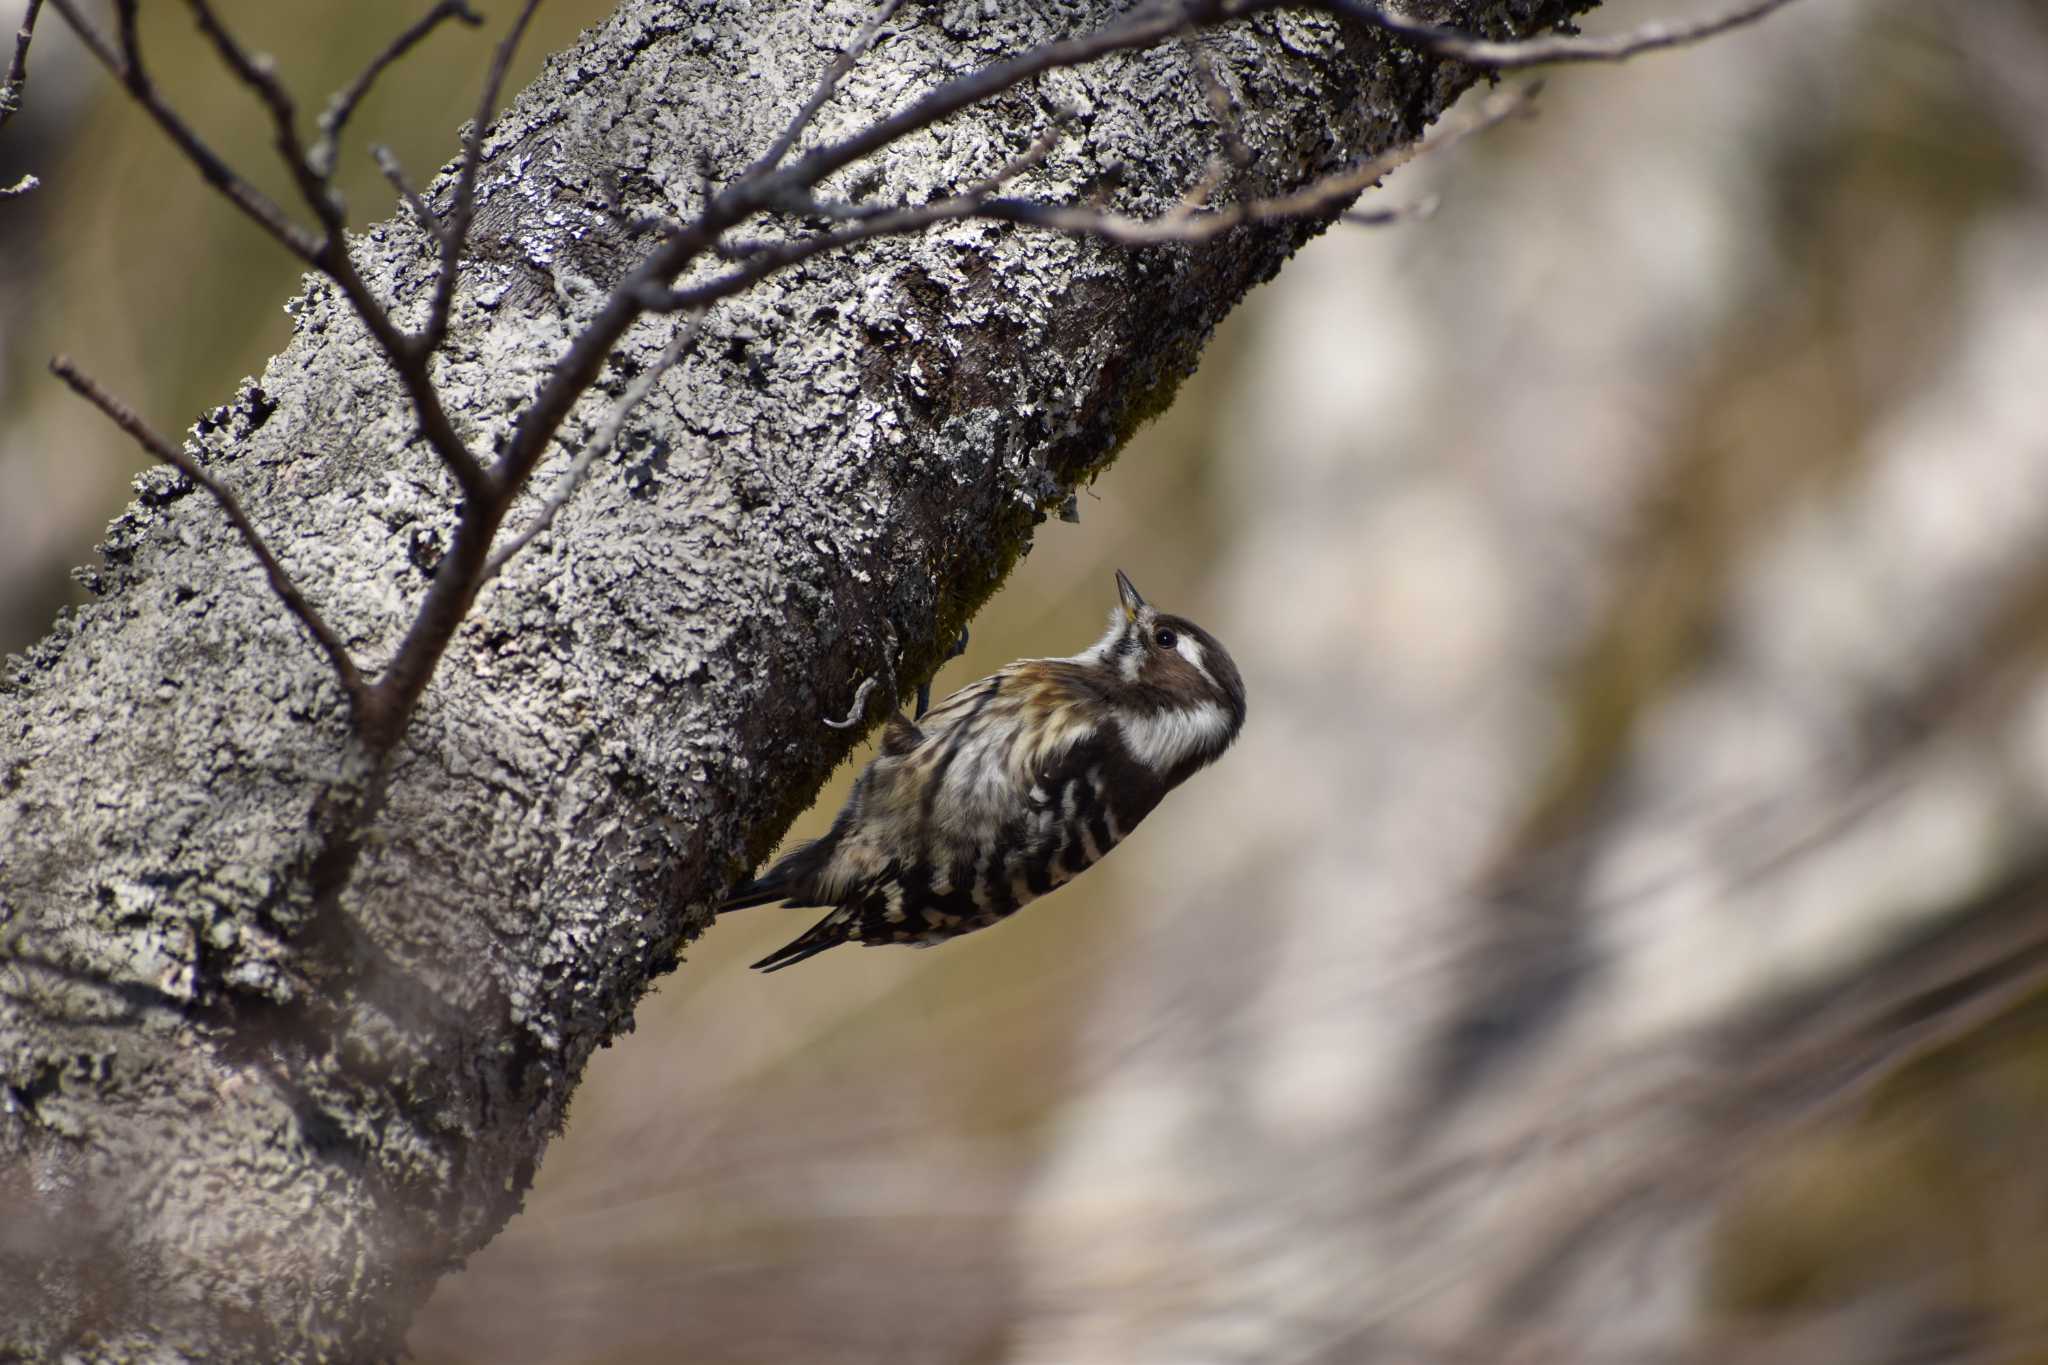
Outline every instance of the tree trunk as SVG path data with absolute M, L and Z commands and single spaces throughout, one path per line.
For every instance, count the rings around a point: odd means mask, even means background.
M 251 1360 L 390 1356 L 434 1279 L 486 1242 L 516 1209 L 591 1051 L 631 1024 L 635 1000 L 709 921 L 706 905 L 770 844 L 853 742 L 820 719 L 844 714 L 865 676 L 907 693 L 1026 546 L 1034 525 L 1170 396 L 1220 316 L 1283 262 L 1310 226 L 1248 228 L 1203 246 L 1133 250 L 973 223 L 812 261 L 721 307 L 557 524 L 484 593 L 387 768 L 355 746 L 340 689 L 211 501 L 167 469 L 146 475 L 91 578 L 98 601 L 63 621 L 10 675 L 0 778 L 0 1146 L 0 1357 Z M 459 429 L 485 452 L 643 246 L 606 212 L 608 180 L 633 212 L 683 213 L 765 147 L 869 9 L 786 0 L 685 7 L 631 0 L 526 90 L 489 138 L 474 253 L 438 378 Z M 295 337 L 261 377 L 199 423 L 196 443 L 330 622 L 374 669 L 396 647 L 458 514 L 453 485 L 415 435 L 405 398 L 346 304 L 317 282 L 294 305 Z M 984 176 L 1028 144 L 1056 102 L 1080 114 L 1032 191 L 1072 194 L 1113 176 L 1120 208 L 1170 208 L 1221 141 L 1185 44 L 1048 77 L 879 156 L 845 191 L 912 200 Z M 1318 17 L 1282 14 L 1203 35 L 1253 155 L 1234 190 L 1277 188 L 1418 135 L 1471 76 Z M 932 83 L 1054 35 L 1036 5 L 913 8 L 820 117 L 820 136 L 846 131 Z M 412 322 L 431 285 L 433 255 L 417 227 L 395 218 L 354 242 L 360 272 Z M 653 318 L 630 332 L 543 471 L 527 512 L 677 323 Z M 1533 26 L 1568 11 L 1546 0 L 1516 7 Z M 1477 2 L 1438 6 L 1431 17 L 1475 23 Z

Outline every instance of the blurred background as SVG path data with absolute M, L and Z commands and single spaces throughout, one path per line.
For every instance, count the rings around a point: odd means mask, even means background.
M 771 978 L 743 967 L 811 923 L 809 911 L 750 910 L 701 940 L 593 1067 L 521 1217 L 436 1293 L 410 1338 L 420 1362 L 1263 1362 L 2048 1361 L 2048 1000 L 2036 982 L 2048 888 L 2048 1 L 1802 0 L 1765 24 L 1690 50 L 1551 75 L 1539 114 L 1396 175 L 1378 200 L 1442 199 L 1430 222 L 1325 235 L 1230 319 L 1176 403 L 1039 542 L 938 681 L 941 694 L 1019 655 L 1071 653 L 1098 633 L 1116 568 L 1229 643 L 1248 681 L 1252 718 L 1240 745 L 1090 876 L 1001 927 L 932 952 L 841 950 Z M 202 189 L 45 16 L 25 115 L 0 136 L 0 184 L 34 168 L 46 188 L 0 207 L 0 630 L 13 649 L 42 632 L 137 467 L 129 446 L 41 372 L 65 350 L 174 431 L 278 349 L 295 272 Z M 450 29 L 386 86 L 358 123 L 423 178 L 454 150 L 488 40 Z M 330 89 L 417 5 L 224 5 L 304 92 Z M 197 39 L 170 6 L 147 37 L 178 100 L 246 167 L 268 169 L 254 112 L 225 82 L 175 78 Z M 524 72 L 610 6 L 559 0 L 543 7 Z M 345 185 L 360 223 L 388 216 L 391 197 L 358 151 Z M 1686 11 L 1626 2 L 1592 16 L 1592 32 Z M 823 830 L 853 767 L 791 834 Z

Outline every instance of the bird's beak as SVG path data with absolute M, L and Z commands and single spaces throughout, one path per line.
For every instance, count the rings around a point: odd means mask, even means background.
M 1115 572 L 1120 600 L 1127 622 L 1134 622 L 1146 604 L 1126 574 L 1120 569 Z

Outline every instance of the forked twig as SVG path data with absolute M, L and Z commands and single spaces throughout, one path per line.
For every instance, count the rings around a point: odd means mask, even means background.
M 487 583 L 532 540 L 547 530 L 597 460 L 614 445 L 627 420 L 669 371 L 693 346 L 701 328 L 703 313 L 692 316 L 676 333 L 657 360 L 631 382 L 596 433 L 563 476 L 531 523 L 492 555 L 480 578 Z
M 468 0 L 439 0 L 432 8 L 412 25 L 398 35 L 370 61 L 354 81 L 334 96 L 318 121 L 320 137 L 311 150 L 309 159 L 315 170 L 323 176 L 331 175 L 340 138 L 354 112 L 381 74 L 446 21 L 453 19 L 472 27 L 480 26 L 484 19 L 469 7 Z
M 241 176 L 164 101 L 143 64 L 136 37 L 136 0 L 117 0 L 118 47 L 79 11 L 77 0 L 48 0 L 94 57 L 105 66 L 196 167 L 204 179 L 291 254 L 306 265 L 318 268 L 319 239 L 291 220 L 280 206 Z
M 764 174 L 776 168 L 814 117 L 830 99 L 840 81 L 872 46 L 883 28 L 902 6 L 904 0 L 883 0 L 880 10 L 847 47 L 828 66 L 808 99 L 770 146 L 742 175 L 741 179 Z
M 96 407 L 156 459 L 173 467 L 211 496 L 260 563 L 275 594 L 310 633 L 329 660 L 354 710 L 360 708 L 366 692 L 364 681 L 345 645 L 301 592 L 247 516 L 235 495 L 187 454 L 152 431 L 134 411 L 108 393 L 61 355 L 50 362 L 51 371 L 74 391 Z
M 1408 38 L 1435 55 L 1495 70 L 1584 62 L 1618 62 L 1651 51 L 1689 45 L 1760 20 L 1794 0 L 1754 0 L 1718 15 L 1680 23 L 1649 23 L 1619 34 L 1597 37 L 1555 35 L 1511 41 L 1490 41 L 1451 29 L 1408 18 L 1362 0 L 1322 0 L 1331 11 Z
M 747 244 L 735 269 L 686 288 L 662 292 L 646 300 L 651 309 L 703 308 L 793 264 L 858 242 L 919 231 L 937 222 L 981 218 L 1097 237 L 1129 246 L 1201 242 L 1252 223 L 1303 217 L 1330 211 L 1407 162 L 1434 153 L 1529 110 L 1538 87 L 1520 90 L 1495 92 L 1471 121 L 1332 174 L 1297 191 L 1203 210 L 1192 194 L 1163 216 L 1145 218 L 1070 205 L 991 196 L 988 191 L 1034 165 L 1043 154 L 1044 140 L 996 175 L 955 195 L 917 205 L 870 206 L 808 201 L 804 212 L 845 221 L 848 226 L 803 238 Z M 1348 216 L 1356 223 L 1378 225 L 1414 216 L 1417 209 L 1370 210 Z
M 485 136 L 496 115 L 501 92 L 512 59 L 541 0 L 526 0 L 507 35 L 497 45 L 474 115 L 463 136 L 463 154 L 451 205 L 441 236 L 441 260 L 426 322 L 412 342 L 420 357 L 431 356 L 445 340 L 464 251 L 474 219 L 476 188 Z
M 49 0 L 208 180 L 298 258 L 333 280 L 377 342 L 411 399 L 422 434 L 464 490 L 463 512 L 454 539 L 385 672 L 368 687 L 223 490 L 67 367 L 59 372 L 152 450 L 216 495 L 272 575 L 273 585 L 334 659 L 373 746 L 392 745 L 483 584 L 551 523 L 633 411 L 696 336 L 694 320 L 632 385 L 529 525 L 493 555 L 490 541 L 620 339 L 645 312 L 702 309 L 804 259 L 878 237 L 910 233 L 952 219 L 982 218 L 1081 234 L 1129 245 L 1200 242 L 1250 223 L 1343 211 L 1349 199 L 1401 163 L 1493 123 L 1522 107 L 1521 98 L 1496 99 L 1476 123 L 1408 150 L 1372 158 L 1281 194 L 1205 208 L 1239 157 L 1218 158 L 1171 211 L 1149 220 L 1092 204 L 1045 203 L 1002 194 L 1003 187 L 1050 154 L 1053 129 L 997 174 L 936 202 L 875 207 L 820 200 L 818 185 L 909 135 L 1056 70 L 1075 67 L 1250 15 L 1292 7 L 1377 26 L 1440 56 L 1498 69 L 1563 61 L 1609 60 L 1688 43 L 1760 18 L 1791 0 L 1751 0 L 1732 14 L 1684 25 L 1650 26 L 1616 38 L 1493 43 L 1398 16 L 1360 0 L 1180 0 L 1144 5 L 1089 32 L 1048 43 L 946 82 L 846 135 L 791 158 L 804 133 L 902 7 L 903 0 L 876 0 L 876 11 L 757 160 L 720 189 L 708 183 L 695 219 L 660 225 L 660 241 L 620 280 L 547 372 L 488 470 L 455 432 L 429 365 L 446 340 L 476 211 L 483 152 L 512 59 L 541 1 L 526 0 L 495 51 L 444 212 L 438 215 L 383 149 L 377 162 L 439 251 L 423 325 L 406 333 L 354 270 L 331 177 L 336 148 L 350 117 L 383 72 L 449 19 L 475 22 L 465 0 L 440 0 L 385 48 L 329 104 L 310 149 L 301 137 L 292 100 L 265 60 L 245 51 L 213 14 L 213 0 L 185 0 L 229 68 L 258 95 L 270 112 L 280 153 L 324 233 L 300 225 L 229 166 L 166 104 L 143 66 L 137 34 L 138 0 L 113 0 L 118 35 L 111 41 L 83 20 L 79 0 Z M 775 212 L 823 218 L 831 227 L 792 239 L 735 241 L 728 234 Z M 714 252 L 737 263 L 683 290 L 674 284 L 693 263 Z M 1201 67 L 1212 112 L 1233 132 L 1228 93 L 1215 71 Z M 1386 222 L 1412 211 L 1373 209 L 1346 214 L 1354 222 Z

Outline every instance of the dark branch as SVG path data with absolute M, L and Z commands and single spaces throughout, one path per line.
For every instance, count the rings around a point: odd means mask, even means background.
M 806 238 L 741 247 L 742 263 L 733 270 L 691 287 L 665 292 L 648 304 L 662 310 L 700 308 L 739 292 L 771 274 L 819 254 L 875 238 L 914 233 L 942 221 L 981 218 L 1095 237 L 1131 246 L 1202 242 L 1245 225 L 1318 215 L 1336 209 L 1407 161 L 1436 152 L 1529 109 L 1535 90 L 1495 93 L 1471 122 L 1333 174 L 1293 192 L 1203 210 L 1203 181 L 1172 211 L 1151 219 L 1068 205 L 994 196 L 992 190 L 1043 159 L 1045 139 L 992 178 L 952 196 L 923 204 L 876 207 L 808 201 L 805 213 L 843 220 L 848 226 Z M 1387 224 L 1415 216 L 1413 208 L 1347 213 L 1346 220 L 1365 225 Z
M 1154 5 L 1083 35 L 1059 40 L 947 83 L 903 109 L 834 144 L 811 151 L 780 171 L 734 185 L 728 192 L 742 194 L 752 207 L 774 207 L 793 196 L 800 196 L 829 175 L 910 134 L 1052 70 L 1082 65 L 1115 53 L 1151 46 L 1163 39 L 1228 18 L 1285 7 L 1287 0 L 1190 0 L 1185 5 Z
M 431 349 L 406 336 L 356 271 L 347 246 L 344 207 L 326 175 L 315 169 L 297 131 L 295 104 L 265 60 L 248 53 L 214 15 L 209 0 L 187 0 L 188 6 L 232 73 L 253 89 L 271 114 L 277 150 L 307 203 L 326 230 L 310 261 L 339 287 L 392 366 L 407 391 L 425 439 L 449 469 L 468 498 L 485 496 L 482 469 L 452 426 L 426 366 Z
M 568 502 L 592 466 L 614 445 L 627 420 L 683 355 L 692 348 L 701 329 L 702 315 L 693 316 L 679 329 L 660 357 L 630 384 L 601 427 L 562 478 L 532 522 L 496 552 L 485 566 L 480 581 L 488 582 L 533 539 L 547 530 L 563 506 Z
M 334 96 L 319 120 L 320 137 L 311 150 L 310 161 L 315 170 L 324 177 L 332 174 L 338 144 L 348 122 L 379 76 L 447 20 L 454 19 L 473 27 L 482 25 L 482 17 L 472 10 L 466 0 L 441 0 L 411 26 L 395 37 L 381 52 L 377 54 L 351 84 Z
M 474 216 L 476 187 L 486 132 L 494 120 L 506 73 L 540 0 L 526 0 L 511 29 L 497 47 L 482 90 L 476 113 L 463 135 L 463 155 L 449 215 L 440 238 L 442 249 L 441 261 L 427 321 L 412 343 L 422 358 L 432 355 L 445 339 L 462 260 Z
M 275 594 L 311 634 L 332 665 L 353 710 L 359 711 L 367 691 L 360 673 L 344 644 L 297 587 L 247 516 L 236 497 L 185 452 L 153 432 L 135 413 L 61 356 L 50 361 L 52 372 L 109 418 L 156 459 L 175 468 L 212 497 L 260 563 Z
M 115 0 L 121 27 L 120 56 L 99 39 L 95 49 L 210 179 L 340 287 L 385 353 L 412 400 L 424 436 L 453 472 L 465 495 L 455 536 L 384 675 L 364 692 L 361 729 L 373 749 L 395 744 L 441 656 L 486 581 L 549 523 L 616 430 L 583 453 L 534 523 L 494 556 L 490 547 L 510 508 L 617 343 L 644 312 L 702 308 L 804 259 L 878 237 L 911 233 L 949 219 L 976 217 L 1087 235 L 1129 245 L 1203 241 L 1246 224 L 1341 211 L 1355 195 L 1405 160 L 1463 135 L 1463 131 L 1354 166 L 1289 193 L 1206 209 L 1229 167 L 1220 156 L 1170 213 L 1149 220 L 1102 209 L 999 196 L 1000 188 L 1050 153 L 1052 133 L 990 179 L 937 202 L 876 208 L 820 201 L 815 188 L 829 176 L 911 134 L 1056 69 L 1078 66 L 1244 16 L 1285 8 L 1315 10 L 1375 25 L 1446 57 L 1498 67 L 1567 60 L 1604 60 L 1697 40 L 1760 17 L 1791 0 L 1756 0 L 1732 16 L 1590 42 L 1490 43 L 1390 14 L 1360 0 L 1184 0 L 1146 5 L 1089 33 L 1050 43 L 946 83 L 859 131 L 784 164 L 786 156 L 902 4 L 885 0 L 762 155 L 721 191 L 707 184 L 703 208 L 692 222 L 658 225 L 662 240 L 618 285 L 546 376 L 487 472 L 452 430 L 427 366 L 446 338 L 475 211 L 482 155 L 509 65 L 540 0 L 527 0 L 494 55 L 475 116 L 464 132 L 462 158 L 446 214 L 438 219 L 384 151 L 378 162 L 440 252 L 426 322 L 411 336 L 398 329 L 352 268 L 329 175 L 332 146 L 354 105 L 381 72 L 443 20 L 470 17 L 460 0 L 444 0 L 397 39 L 330 108 L 320 144 L 310 155 L 298 139 L 291 101 L 265 64 L 247 55 L 213 18 L 208 0 L 186 0 L 230 67 L 263 98 L 277 127 L 279 148 L 327 234 L 317 241 L 293 226 L 210 153 L 158 100 L 143 71 L 135 35 L 136 0 Z M 731 243 L 726 234 L 762 214 L 779 212 L 836 220 L 841 227 L 793 240 Z M 739 262 L 735 268 L 680 291 L 673 284 L 694 261 L 711 252 Z M 1206 95 L 1228 135 L 1231 111 L 1219 81 L 1207 71 Z M 52 0 L 92 46 L 97 38 L 78 20 L 74 0 Z M 1474 127 L 1489 126 L 1520 105 L 1496 100 Z M 1391 222 L 1407 209 L 1351 213 L 1355 222 Z M 613 427 L 645 394 L 629 392 Z
M 380 144 L 370 147 L 371 154 L 382 172 L 407 206 L 421 230 L 435 243 L 442 244 L 444 230 L 418 191 L 408 180 L 394 153 L 389 147 Z
M 884 0 L 879 12 L 844 51 L 828 66 L 811 95 L 763 155 L 742 174 L 741 179 L 765 175 L 777 167 L 814 117 L 830 99 L 840 81 L 872 46 L 883 28 L 901 7 L 903 0 Z
M 1415 20 L 1357 0 L 1321 0 L 1333 12 L 1408 38 L 1434 55 L 1496 70 L 1581 62 L 1617 62 L 1647 52 L 1692 44 L 1760 20 L 1793 0 L 1755 0 L 1720 15 L 1683 23 L 1653 23 L 1607 37 L 1552 36 L 1516 41 L 1496 42 Z
M 142 62 L 135 32 L 135 0 L 116 0 L 120 36 L 118 49 L 79 12 L 76 0 L 48 0 L 93 55 L 116 78 L 189 159 L 209 183 L 297 259 L 316 268 L 320 242 L 286 215 L 281 207 L 233 170 L 159 95 Z
M 489 546 L 509 501 L 525 483 L 571 410 L 592 385 L 616 342 L 644 311 L 643 295 L 657 294 L 729 224 L 709 216 L 672 233 L 617 288 L 549 372 L 538 393 L 519 418 L 502 454 L 488 475 L 492 497 L 465 501 L 461 523 L 393 660 L 372 691 L 365 738 L 373 748 L 387 748 L 397 740 L 446 647 L 474 601 L 488 563 Z
M 27 57 L 43 0 L 29 0 L 20 27 L 16 33 L 13 54 L 4 76 L 0 78 L 0 127 L 4 127 L 22 108 L 22 95 L 27 79 Z

